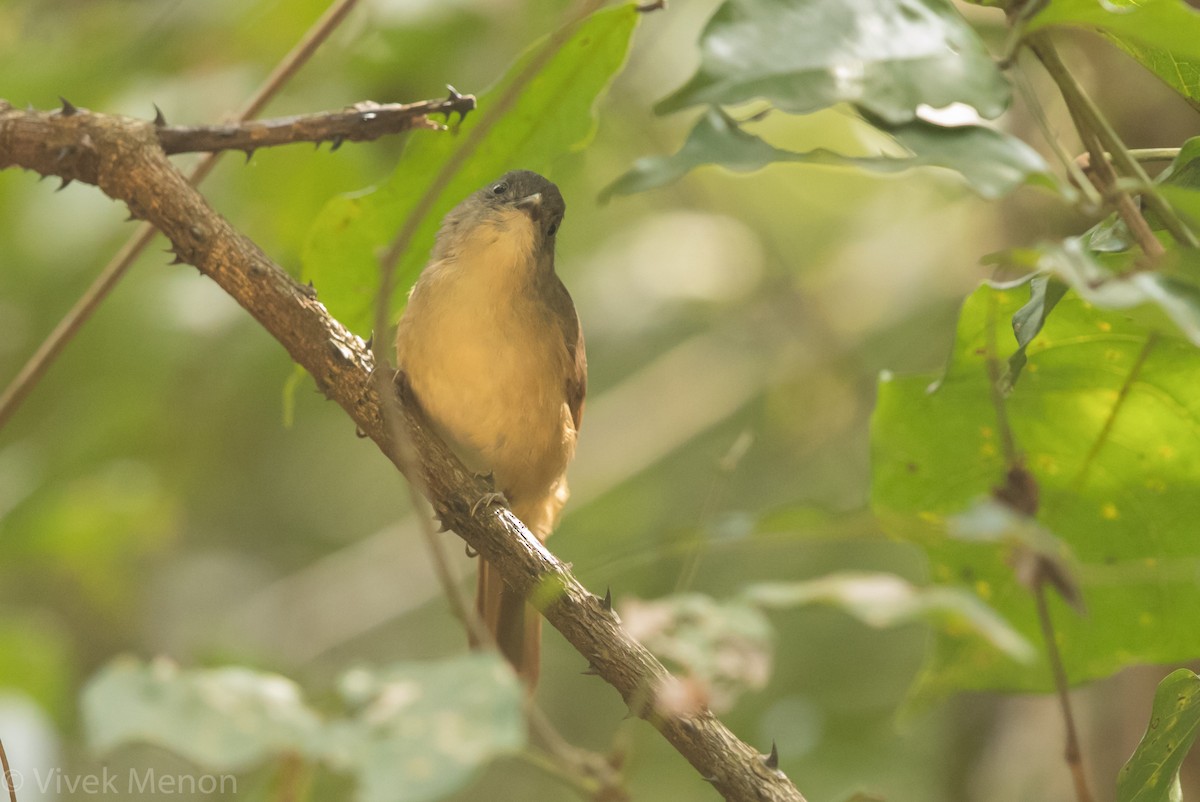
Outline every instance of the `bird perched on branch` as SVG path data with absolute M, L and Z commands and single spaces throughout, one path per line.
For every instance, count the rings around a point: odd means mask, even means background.
M 567 498 L 566 468 L 574 453 L 586 392 L 586 358 L 582 330 L 571 297 L 554 270 L 555 239 L 565 212 L 565 203 L 556 185 L 534 172 L 512 171 L 471 195 L 445 216 L 430 261 L 415 284 L 397 330 L 397 359 L 423 411 L 436 430 L 469 469 L 480 474 L 492 474 L 496 487 L 519 519 L 543 542 L 549 535 Z M 476 604 L 501 650 L 530 688 L 537 682 L 540 648 L 540 618 L 521 595 L 510 589 L 493 566 L 481 560 Z

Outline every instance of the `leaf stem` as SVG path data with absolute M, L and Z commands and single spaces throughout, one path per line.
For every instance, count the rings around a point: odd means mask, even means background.
M 1078 802 L 1094 802 L 1094 798 L 1091 794 L 1083 767 L 1076 726 L 1071 705 L 1068 680 L 1058 648 L 1046 598 L 1045 579 L 1040 576 L 1034 582 L 1034 593 L 1039 621 L 1054 679 L 1066 730 L 1065 758 L 1070 769 Z
M 1075 77 L 1068 69 L 1045 33 L 1037 33 L 1027 39 L 1027 43 L 1042 63 L 1062 94 L 1074 122 L 1089 152 L 1093 168 L 1100 172 L 1107 166 L 1110 171 L 1109 156 L 1120 170 L 1137 181 L 1147 205 L 1160 216 L 1166 229 L 1177 242 L 1189 248 L 1200 247 L 1200 242 L 1157 191 L 1146 172 L 1126 147 L 1123 142 Z M 1139 228 L 1150 229 L 1134 204 L 1132 209 L 1140 223 L 1130 218 L 1128 205 L 1133 205 L 1132 198 L 1126 192 L 1117 192 L 1113 200 L 1128 199 L 1128 204 L 1117 202 L 1118 211 L 1136 236 Z M 1153 257 L 1156 250 L 1161 253 L 1161 244 L 1147 248 L 1149 241 L 1138 235 L 1139 242 L 1148 255 Z

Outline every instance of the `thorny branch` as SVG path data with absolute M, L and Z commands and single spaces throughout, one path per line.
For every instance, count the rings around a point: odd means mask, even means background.
M 681 715 L 658 711 L 653 698 L 669 677 L 667 670 L 639 643 L 627 635 L 603 600 L 588 592 L 565 565 L 551 553 L 506 509 L 487 506 L 478 517 L 471 514 L 472 504 L 488 490 L 483 480 L 467 471 L 422 421 L 417 407 L 400 386 L 398 396 L 382 398 L 371 376 L 377 366 L 368 346 L 329 315 L 310 288 L 302 287 L 211 207 L 171 164 L 160 147 L 153 123 L 77 110 L 52 112 L 20 111 L 0 101 L 0 168 L 17 167 L 95 185 L 167 236 L 178 258 L 197 267 L 233 297 L 307 370 L 323 393 L 343 407 L 355 424 L 403 471 L 403 461 L 383 418 L 383 404 L 399 403 L 404 433 L 420 456 L 418 484 L 426 489 L 439 516 L 487 560 L 497 566 L 510 586 L 535 600 L 541 611 L 588 662 L 591 668 L 634 706 L 632 712 L 646 719 L 728 800 L 743 802 L 803 802 L 803 797 L 774 761 L 738 739 L 707 709 Z
M 188 152 L 238 150 L 250 153 L 259 148 L 302 142 L 330 142 L 335 151 L 345 141 L 367 141 L 417 128 L 437 129 L 444 126 L 430 118 L 437 113 L 448 117 L 456 113 L 462 116 L 475 108 L 475 96 L 461 94 L 451 88 L 449 97 L 439 101 L 423 101 L 407 104 L 381 104 L 363 101 L 345 110 L 263 120 L 244 121 L 212 126 L 180 127 L 167 125 L 161 114 L 156 118 L 157 136 L 163 150 L 170 155 Z

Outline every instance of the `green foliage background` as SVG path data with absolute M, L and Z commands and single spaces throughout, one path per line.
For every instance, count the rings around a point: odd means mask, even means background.
M 779 82 L 772 57 L 735 75 L 696 39 L 737 19 L 706 0 L 643 16 L 612 86 L 586 114 L 621 58 L 636 15 L 626 6 L 604 10 L 609 41 L 588 74 L 557 75 L 543 99 L 498 124 L 497 145 L 466 167 L 418 230 L 425 249 L 437 218 L 467 190 L 506 168 L 539 168 L 560 184 L 569 205 L 558 261 L 587 329 L 592 388 L 567 516 L 550 544 L 592 589 L 611 587 L 617 603 L 688 591 L 715 598 L 773 669 L 723 717 L 750 744 L 779 743 L 780 765 L 814 802 L 871 790 L 894 800 L 1051 800 L 1070 794 L 1052 699 L 1045 696 L 941 695 L 963 689 L 1045 690 L 1050 684 L 1029 602 L 995 544 L 946 540 L 944 522 L 994 487 L 1003 465 L 980 421 L 993 411 L 979 374 L 990 349 L 1003 363 L 1017 347 L 1006 326 L 1028 289 L 979 289 L 982 255 L 1009 248 L 1005 263 L 1050 270 L 1086 294 L 1096 262 L 1046 245 L 1096 224 L 1064 202 L 1032 109 L 1018 93 L 1001 127 L 936 128 L 912 116 L 914 105 L 969 101 L 991 118 L 1011 101 L 987 54 L 1002 51 L 1007 28 L 999 11 L 934 2 L 855 0 L 844 14 L 916 13 L 962 46 L 971 81 L 952 81 L 942 49 L 905 51 L 911 71 L 871 61 L 867 97 L 796 62 Z M 102 766 L 196 773 L 189 759 L 242 772 L 238 798 L 275 799 L 293 764 L 272 758 L 247 767 L 201 747 L 232 743 L 197 699 L 233 697 L 275 723 L 267 742 L 305 755 L 311 799 L 364 796 L 385 799 L 411 733 L 361 726 L 405 682 L 450 701 L 444 677 L 488 676 L 496 667 L 459 661 L 464 639 L 436 586 L 399 477 L 307 380 L 294 392 L 294 425 L 284 426 L 287 355 L 210 282 L 152 249 L 83 331 L 0 437 L 0 731 L 15 769 L 93 773 Z M 1056 605 L 1069 673 L 1078 682 L 1084 748 L 1100 799 L 1115 799 L 1117 770 L 1140 741 L 1163 669 L 1122 666 L 1196 657 L 1194 361 L 1190 307 L 1127 314 L 1070 295 L 1052 312 L 1013 394 L 1014 427 L 1045 484 L 1046 524 L 1081 563 L 1087 618 Z M 237 107 L 326 6 L 314 1 L 139 4 L 119 0 L 10 0 L 0 5 L 0 98 L 49 109 L 61 95 L 86 108 L 187 123 L 213 122 Z M 487 113 L 484 105 L 459 131 L 340 148 L 293 146 L 226 158 L 204 187 L 214 204 L 361 332 L 370 327 L 371 260 L 451 150 Z M 561 0 L 431 2 L 365 2 L 268 109 L 270 116 L 441 96 L 447 83 L 490 101 L 489 88 L 568 12 Z M 8 379 L 132 229 L 95 189 L 0 172 L 0 382 Z M 1075 0 L 1054 3 L 1043 18 L 1131 147 L 1178 145 L 1195 133 L 1195 17 L 1178 3 L 1150 2 L 1119 18 Z M 575 652 L 550 633 L 538 700 L 567 739 L 597 751 L 619 746 L 635 799 L 715 798 L 680 758 L 583 667 Z M 576 793 L 519 754 L 514 692 L 499 681 L 496 695 L 466 701 L 493 726 L 449 776 L 461 799 L 573 799 Z M 1046 468 L 1086 455 L 1104 421 L 1094 402 L 1114 395 L 1152 339 L 1131 416 L 1092 458 L 1103 479 L 1077 487 Z M 854 25 L 820 25 L 782 1 L 738 0 L 727 5 L 805 39 L 804 55 L 845 40 Z M 86 744 L 104 746 L 136 735 L 173 748 L 128 747 L 103 758 Z M 157 692 L 173 701 L 168 721 L 139 705 Z M 399 276 L 409 282 L 425 258 L 419 247 L 405 256 Z M 1047 103 L 1052 131 L 1071 128 L 1061 104 Z M 765 96 L 788 112 L 748 122 Z M 1116 306 L 1159 296 L 1135 285 Z M 1178 207 L 1195 211 L 1184 169 Z M 1050 97 L 1042 74 L 1030 68 L 1031 91 Z M 929 464 L 954 480 L 922 482 Z M 862 55 L 881 52 L 869 38 L 853 42 Z M 1191 707 L 1172 726 L 1195 729 Z M 1068 27 L 1100 27 L 1110 42 Z M 43 798 L 27 780 L 21 802 Z

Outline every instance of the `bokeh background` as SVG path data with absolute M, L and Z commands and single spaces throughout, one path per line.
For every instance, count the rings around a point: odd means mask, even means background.
M 991 251 L 1081 230 L 1089 223 L 1032 188 L 997 203 L 976 199 L 952 174 L 926 169 L 887 178 L 844 169 L 779 165 L 745 177 L 707 167 L 668 188 L 599 205 L 596 194 L 640 156 L 676 150 L 695 115 L 654 116 L 652 104 L 687 79 L 696 65 L 695 39 L 717 0 L 696 0 L 644 16 L 627 65 L 598 109 L 598 133 L 585 151 L 561 157 L 552 175 L 569 202 L 558 261 L 589 335 L 590 395 L 566 519 L 549 544 L 593 591 L 648 600 L 684 589 L 726 598 L 750 581 L 809 578 L 844 569 L 890 570 L 920 582 L 924 563 L 915 548 L 886 540 L 868 515 L 868 423 L 878 371 L 938 371 L 948 351 L 959 301 L 988 273 L 978 260 Z M 400 477 L 308 379 L 288 396 L 292 367 L 284 351 L 211 282 L 162 253 L 165 242 L 142 258 L 0 434 L 0 733 L 14 767 L 89 771 L 102 764 L 81 739 L 77 693 L 88 677 L 118 654 L 167 655 L 187 666 L 243 664 L 287 674 L 319 699 L 348 667 L 460 653 L 465 640 L 438 588 Z M 928 634 L 920 625 L 874 631 L 831 609 L 774 613 L 774 659 L 767 687 L 745 694 L 724 720 L 748 743 L 779 746 L 780 763 L 810 800 L 841 800 L 860 790 L 896 800 L 1048 800 L 1069 798 L 1060 720 L 1049 696 L 960 696 L 931 707 L 905 707 L 906 692 L 921 668 Z M 87 108 L 152 118 L 156 103 L 173 124 L 215 122 L 235 110 L 327 5 L 313 0 L 1 0 L 0 98 L 50 109 L 61 95 Z M 569 4 L 555 0 L 366 0 L 267 110 L 273 116 L 338 108 L 361 100 L 402 101 L 441 97 L 446 83 L 478 95 L 526 47 L 561 21 Z M 7 382 L 133 229 L 121 208 L 90 187 L 57 185 L 11 169 L 0 174 L 0 382 Z M 401 160 L 402 139 L 318 149 L 301 145 L 226 156 L 203 188 L 217 208 L 295 273 L 307 234 L 327 198 L 375 184 Z M 635 799 L 717 798 L 645 723 L 623 720 L 624 705 L 558 636 L 548 633 L 539 703 L 573 743 L 603 751 L 620 744 Z M 1065 50 L 1133 148 L 1172 145 L 1197 132 L 1195 112 L 1148 74 L 1097 39 L 1079 34 Z M 1139 739 L 1160 669 L 1145 668 L 1079 690 L 1085 754 L 1099 799 L 1111 799 L 1115 773 Z M 572 799 L 575 793 L 531 763 L 512 757 L 490 767 L 461 799 Z M 763 132 L 793 149 L 867 147 L 853 121 L 838 109 L 795 121 L 766 119 Z M 1045 152 L 1022 95 L 1004 125 Z M 172 755 L 147 747 L 109 758 L 117 765 L 181 765 Z M 999 11 L 964 9 L 997 50 L 1005 33 Z M 238 796 L 270 798 L 273 767 L 249 774 Z M 350 795 L 344 777 L 317 775 L 314 799 Z M 1076 152 L 1062 108 L 1049 103 L 1051 125 Z M 20 799 L 72 798 L 25 784 Z M 1036 68 L 1026 70 L 1031 92 L 1050 97 Z M 467 585 L 474 566 L 464 556 L 456 564 Z

